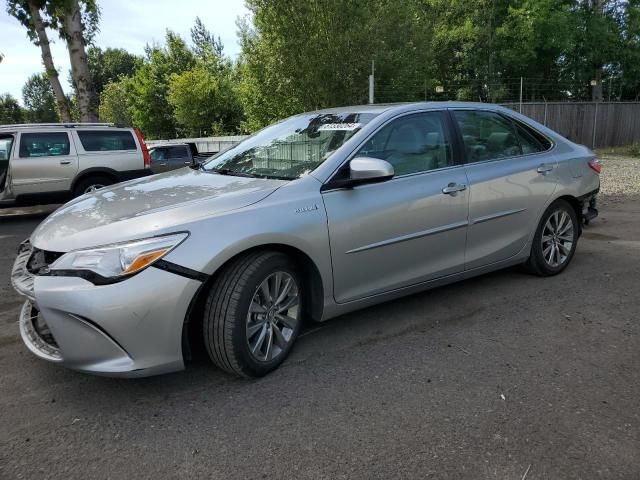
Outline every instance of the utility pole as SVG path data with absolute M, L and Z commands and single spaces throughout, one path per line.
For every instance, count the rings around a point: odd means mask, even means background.
M 519 113 L 522 113 L 523 94 L 523 77 L 521 77 L 520 82 L 520 87 L 519 106 Z
M 376 61 L 372 60 L 372 66 L 371 73 L 369 77 L 369 104 L 373 104 L 374 102 L 374 86 L 375 66 L 375 62 Z

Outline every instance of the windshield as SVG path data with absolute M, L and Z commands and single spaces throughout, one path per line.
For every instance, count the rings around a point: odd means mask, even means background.
M 346 113 L 322 113 L 304 114 L 292 117 L 262 130 L 236 146 L 213 157 L 202 166 L 203 170 L 231 175 L 250 176 L 291 180 L 299 178 L 311 172 L 327 159 L 331 154 L 377 115 L 373 113 Z

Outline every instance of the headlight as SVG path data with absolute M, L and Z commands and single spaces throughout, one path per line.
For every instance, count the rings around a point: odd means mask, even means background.
M 188 233 L 174 234 L 86 249 L 72 251 L 63 255 L 50 266 L 50 271 L 90 271 L 106 278 L 114 278 L 127 276 L 137 272 L 149 266 L 167 254 L 188 237 Z

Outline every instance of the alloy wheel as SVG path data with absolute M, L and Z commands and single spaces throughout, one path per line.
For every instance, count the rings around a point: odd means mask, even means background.
M 299 288 L 296 281 L 292 275 L 286 272 L 280 271 L 271 274 L 261 282 L 254 294 L 250 305 L 246 323 L 246 337 L 250 353 L 259 362 L 270 362 L 283 353 L 292 341 L 293 335 L 300 320 L 300 307 Z
M 559 209 L 552 213 L 547 220 L 544 227 L 541 238 L 542 252 L 543 257 L 546 263 L 553 268 L 557 268 L 566 262 L 572 250 L 575 239 L 574 230 L 574 225 L 571 217 L 565 210 Z

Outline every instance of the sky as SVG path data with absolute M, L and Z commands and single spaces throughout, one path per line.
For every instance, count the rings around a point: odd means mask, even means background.
M 143 54 L 145 45 L 155 42 L 163 43 L 165 32 L 168 28 L 190 41 L 190 28 L 194 25 L 195 17 L 199 16 L 207 28 L 222 40 L 227 54 L 233 57 L 237 56 L 240 49 L 237 39 L 236 19 L 248 13 L 243 0 L 182 0 L 178 2 L 171 0 L 98 0 L 102 12 L 99 31 L 94 44 L 104 49 L 108 47 L 123 48 L 132 53 Z M 17 20 L 7 14 L 4 1 L 0 0 L 0 53 L 4 54 L 4 59 L 0 64 L 0 94 L 9 93 L 22 102 L 22 87 L 29 76 L 44 71 L 41 60 L 40 48 L 32 44 L 26 35 L 26 31 Z M 67 82 L 70 66 L 68 54 L 64 44 L 55 33 L 49 32 L 49 39 L 53 41 L 51 47 L 55 65 L 59 72 L 63 88 L 69 93 L 71 88 Z

